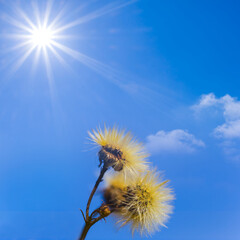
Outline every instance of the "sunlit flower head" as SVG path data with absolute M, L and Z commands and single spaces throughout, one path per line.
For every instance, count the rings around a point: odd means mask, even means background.
M 112 167 L 116 171 L 123 171 L 124 176 L 129 175 L 135 174 L 141 171 L 146 170 L 147 166 L 146 159 L 147 155 L 141 143 L 137 142 L 132 136 L 129 132 L 127 133 L 123 130 L 118 130 L 116 127 L 110 128 L 105 127 L 104 130 L 99 129 L 89 132 L 89 136 L 94 143 L 101 147 L 101 148 L 98 154 L 99 156 L 100 165 L 102 164 L 106 167 Z
M 104 191 L 104 199 L 118 219 L 121 227 L 128 224 L 131 226 L 132 234 L 136 231 L 140 232 L 140 234 L 150 235 L 151 234 L 162 226 L 165 226 L 166 221 L 167 221 L 172 210 L 172 206 L 170 204 L 171 200 L 173 200 L 173 195 L 171 189 L 166 186 L 168 181 L 159 181 L 158 176 L 160 175 L 152 171 L 147 171 L 146 175 L 140 175 L 135 179 L 130 180 L 127 184 L 124 182 L 121 174 L 118 175 L 109 180 L 109 185 Z

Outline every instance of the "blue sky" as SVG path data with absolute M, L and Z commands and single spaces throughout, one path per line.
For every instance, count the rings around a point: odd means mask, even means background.
M 28 44 L 20 48 L 16 48 L 23 40 L 12 34 L 23 34 L 23 30 L 14 25 L 14 21 L 27 24 L 18 10 L 22 9 L 29 18 L 34 22 L 36 18 L 31 1 L 10 1 L 0 0 L 0 28 L 1 34 L 0 47 L 0 186 L 0 240 L 23 240 L 27 239 L 46 240 L 62 240 L 77 239 L 83 223 L 79 208 L 84 208 L 90 191 L 98 173 L 97 149 L 92 149 L 87 138 L 87 131 L 105 124 L 111 126 L 116 125 L 131 131 L 141 141 L 145 144 L 151 154 L 151 161 L 170 180 L 175 192 L 174 210 L 167 228 L 153 235 L 152 239 L 179 240 L 238 240 L 240 236 L 239 223 L 240 217 L 239 194 L 240 170 L 240 82 L 240 62 L 239 3 L 235 1 L 149 1 L 145 0 L 133 1 L 55 1 L 49 16 L 50 22 L 63 9 L 63 14 L 59 19 L 59 27 L 74 22 L 72 26 L 61 32 L 66 37 L 56 40 L 66 49 L 55 48 L 60 57 L 47 49 L 48 63 L 41 49 L 38 61 L 34 62 L 36 58 L 36 48 L 24 61 L 20 61 L 32 45 Z M 114 224 L 114 220 L 109 217 L 106 222 L 100 222 L 90 231 L 87 239 L 132 239 L 128 228 L 117 230 Z M 41 18 L 46 12 L 46 1 L 37 1 Z M 98 192 L 93 207 L 98 205 L 101 199 Z M 138 234 L 133 239 L 141 239 Z

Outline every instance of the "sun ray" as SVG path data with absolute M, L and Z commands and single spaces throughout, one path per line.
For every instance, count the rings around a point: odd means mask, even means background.
M 23 9 L 17 8 L 17 13 L 18 11 L 19 15 L 23 17 L 23 18 L 29 25 L 32 29 L 35 29 L 36 27 L 26 14 L 21 10 Z
M 3 34 L 0 36 L 6 38 L 11 39 L 29 39 L 29 35 L 27 34 Z
M 49 57 L 46 47 L 43 47 L 43 53 L 45 62 L 47 75 L 49 80 L 51 81 L 49 81 L 51 92 L 53 88 L 52 87 L 52 82 L 53 78 L 50 61 L 49 62 Z
M 124 88 L 124 84 L 122 84 L 119 75 L 121 74 L 114 69 L 109 66 L 98 61 L 84 54 L 74 50 L 57 42 L 53 41 L 52 40 L 52 44 L 59 49 L 68 55 L 77 60 L 88 67 L 104 77 L 112 82 L 118 86 L 122 88 Z
M 25 41 L 18 44 L 10 48 L 5 49 L 5 52 L 11 52 L 19 49 L 24 47 L 25 46 L 29 45 L 31 43 L 30 39 L 29 41 Z
M 61 18 L 62 17 L 63 17 L 65 11 L 63 10 L 65 9 L 62 9 L 53 20 L 49 25 L 49 28 L 53 28 L 51 27 L 55 26 L 55 23 L 56 25 Z
M 52 2 L 53 4 L 52 0 L 49 0 L 47 3 L 46 11 L 45 14 L 43 22 L 43 27 L 46 28 L 48 23 L 50 14 L 52 7 Z
M 35 26 L 39 27 L 41 25 L 40 14 L 38 6 L 36 2 L 37 1 L 32 1 L 32 6 L 34 14 L 36 19 L 37 25 Z
M 52 52 L 54 55 L 63 66 L 68 67 L 69 67 L 69 66 L 64 59 L 55 49 L 55 48 L 50 45 L 49 48 Z
M 117 72 L 109 66 L 99 61 L 69 47 L 60 41 L 64 39 L 69 41 L 75 37 L 71 35 L 66 35 L 64 31 L 68 29 L 95 19 L 136 2 L 138 0 L 121 0 L 112 2 L 93 11 L 71 22 L 63 24 L 64 20 L 64 14 L 66 14 L 66 9 L 62 8 L 59 12 L 55 12 L 54 0 L 45 1 L 45 12 L 40 11 L 37 1 L 32 1 L 31 3 L 34 18 L 30 18 L 32 14 L 27 14 L 23 8 L 18 7 L 14 7 L 14 15 L 12 16 L 6 14 L 2 16 L 4 20 L 13 26 L 16 31 L 14 34 L 11 29 L 8 33 L 1 35 L 4 37 L 19 42 L 10 48 L 6 48 L 4 52 L 11 51 L 25 51 L 15 62 L 13 69 L 14 72 L 19 69 L 34 51 L 31 71 L 36 70 L 41 55 L 45 64 L 46 72 L 49 82 L 53 82 L 53 72 L 52 72 L 50 59 L 52 55 L 65 67 L 70 68 L 63 56 L 59 53 L 64 53 L 85 65 L 86 66 L 121 87 L 122 87 L 121 79 L 119 77 L 119 73 Z M 80 10 L 88 5 L 90 1 L 73 10 L 72 13 Z M 87 36 L 81 35 L 74 38 L 84 38 Z
M 14 26 L 27 32 L 30 33 L 32 32 L 32 29 L 29 27 L 21 23 L 13 18 L 6 14 L 5 13 L 4 20 Z
M 20 58 L 14 66 L 12 70 L 13 70 L 13 72 L 17 71 L 22 65 L 30 55 L 33 51 L 35 47 L 33 46 Z
M 42 48 L 38 47 L 35 52 L 33 63 L 32 72 L 34 73 L 37 67 L 37 65 L 39 61 L 41 49 Z
M 124 7 L 137 1 L 138 0 L 132 0 L 130 1 L 129 1 L 121 3 L 112 3 L 108 4 L 103 7 L 88 14 L 76 20 L 61 27 L 55 30 L 54 33 L 58 33 L 70 28 L 74 27 L 81 24 L 85 23 L 100 17 L 116 10 Z

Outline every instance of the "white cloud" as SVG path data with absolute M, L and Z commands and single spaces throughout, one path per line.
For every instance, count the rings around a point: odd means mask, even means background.
M 207 107 L 209 107 L 217 104 L 218 101 L 217 100 L 214 94 L 212 93 L 208 94 L 203 94 L 200 98 L 199 103 L 195 105 L 193 105 L 193 109 L 197 111 Z
M 229 139 L 240 138 L 240 103 L 237 99 L 232 97 L 228 94 L 222 97 L 218 98 L 212 93 L 209 94 L 203 95 L 202 95 L 200 99 L 198 104 L 197 104 L 192 107 L 195 111 L 196 112 L 198 112 L 211 107 L 219 109 L 221 111 L 225 121 L 222 125 L 217 126 L 214 130 L 214 133 L 216 137 L 224 138 L 225 139 Z
M 240 138 L 240 119 L 232 121 L 227 121 L 227 122 L 215 128 L 214 131 L 215 136 L 222 138 L 228 139 L 239 138 Z
M 216 138 L 222 139 L 221 146 L 223 150 L 227 157 L 231 159 L 236 161 L 240 161 L 240 151 L 238 146 L 240 145 L 240 101 L 236 98 L 232 97 L 227 94 L 225 96 L 218 98 L 212 93 L 208 94 L 202 95 L 198 103 L 193 106 L 192 107 L 196 113 L 200 113 L 205 109 L 209 109 L 213 110 L 213 108 L 221 113 L 224 119 L 224 122 L 213 130 L 213 133 Z
M 146 148 L 147 148 L 149 152 L 153 154 L 165 152 L 177 152 L 177 153 L 181 152 L 190 153 L 194 152 L 197 147 L 201 147 L 205 146 L 204 142 L 195 138 L 195 136 L 181 129 L 177 129 L 167 132 L 166 132 L 162 130 L 153 135 L 149 135 L 147 138 Z

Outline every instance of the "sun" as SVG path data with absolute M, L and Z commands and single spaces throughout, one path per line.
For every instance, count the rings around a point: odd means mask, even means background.
M 42 48 L 43 47 L 47 47 L 51 46 L 52 42 L 54 38 L 54 31 L 47 27 L 40 26 L 39 28 L 34 29 L 32 33 L 30 34 L 30 38 L 32 43 L 34 47 L 38 47 Z
M 38 65 L 40 65 L 40 58 L 45 65 L 45 66 L 48 79 L 52 82 L 53 78 L 53 74 L 51 64 L 54 58 L 67 69 L 72 69 L 65 57 L 71 57 L 88 67 L 99 74 L 113 81 L 118 85 L 121 85 L 118 75 L 114 69 L 103 63 L 91 57 L 71 48 L 71 42 L 69 42 L 79 36 L 75 34 L 75 27 L 101 17 L 135 2 L 137 0 L 130 0 L 114 1 L 99 8 L 91 12 L 87 12 L 83 15 L 75 19 L 65 22 L 66 16 L 69 15 L 67 6 L 59 8 L 59 1 L 53 0 L 46 1 L 43 8 L 39 7 L 40 0 L 38 1 L 32 1 L 31 7 L 25 13 L 25 6 L 21 5 L 13 8 L 14 11 L 10 14 L 6 13 L 3 16 L 3 20 L 8 24 L 5 31 L 6 33 L 3 34 L 4 38 L 14 41 L 14 45 L 5 50 L 8 52 L 18 52 L 17 57 L 9 61 L 11 65 L 10 72 L 15 73 L 31 55 L 33 56 L 31 69 L 36 70 Z M 86 33 L 81 32 L 81 36 L 84 36 Z M 82 5 L 77 9 L 83 9 Z

